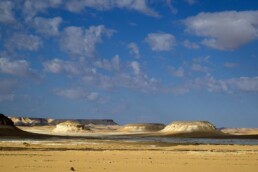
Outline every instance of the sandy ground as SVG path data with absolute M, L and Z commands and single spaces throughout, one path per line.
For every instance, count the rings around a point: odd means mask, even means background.
M 69 140 L 67 141 L 21 141 L 17 142 L 3 141 L 0 142 L 0 171 L 15 171 L 19 172 L 40 171 L 92 171 L 92 172 L 107 171 L 113 172 L 118 171 L 124 172 L 128 171 L 148 171 L 152 172 L 163 171 L 171 171 L 182 172 L 187 171 L 196 172 L 206 171 L 213 172 L 223 171 L 230 172 L 258 172 L 258 145 L 254 146 L 228 145 L 182 145 L 155 143 L 137 143 L 114 141 L 92 140 L 82 141 L 76 140 Z

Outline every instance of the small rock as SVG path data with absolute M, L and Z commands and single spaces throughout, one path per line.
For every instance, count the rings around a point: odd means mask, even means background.
M 76 171 L 73 166 L 72 168 L 71 166 L 70 170 L 72 171 Z
M 26 142 L 23 142 L 23 145 L 26 146 L 30 146 L 30 144 Z

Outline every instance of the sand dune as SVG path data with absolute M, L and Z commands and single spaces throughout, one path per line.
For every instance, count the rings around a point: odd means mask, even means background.
M 138 124 L 128 124 L 120 128 L 119 131 L 130 132 L 153 132 L 162 130 L 165 126 L 164 124 L 156 123 L 142 123 Z

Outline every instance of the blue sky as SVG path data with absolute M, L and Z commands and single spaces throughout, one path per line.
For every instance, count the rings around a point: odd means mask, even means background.
M 186 0 L 92 0 L 20 0 L 14 1 L 0 0 L 0 111 L 5 114 L 38 117 L 65 118 L 111 118 L 119 123 L 156 122 L 169 123 L 175 120 L 207 120 L 219 127 L 225 126 L 232 127 L 258 127 L 258 40 L 258 2 L 251 0 L 220 0 L 216 1 Z

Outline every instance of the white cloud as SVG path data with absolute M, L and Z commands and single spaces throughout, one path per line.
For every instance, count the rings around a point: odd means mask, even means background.
M 83 10 L 85 8 L 93 8 L 99 10 L 109 10 L 113 8 L 117 8 L 133 10 L 155 17 L 159 17 L 158 13 L 148 7 L 147 0 L 83 0 L 79 1 L 75 0 L 71 0 L 66 3 L 66 5 L 67 9 L 73 12 L 79 12 Z
M 230 87 L 227 83 L 227 81 L 219 80 L 214 79 L 212 76 L 207 76 L 203 82 L 204 82 L 203 84 L 207 87 L 206 89 L 210 92 L 221 92 L 232 93 L 232 89 L 231 91 Z
M 82 73 L 83 71 L 81 67 L 78 63 L 70 61 L 66 61 L 59 59 L 56 58 L 51 60 L 43 62 L 44 69 L 45 71 L 53 73 L 67 73 L 69 75 L 74 75 Z
M 136 90 L 145 92 L 150 91 L 155 91 L 158 82 L 155 78 L 151 78 L 146 75 L 141 69 L 141 67 L 139 63 L 135 61 L 128 63 L 128 66 L 123 66 L 121 70 L 115 72 L 111 75 L 107 75 L 104 73 L 94 72 L 96 73 L 85 73 L 82 77 L 82 81 L 87 85 L 93 86 L 106 89 L 108 90 L 112 89 L 121 88 L 125 88 L 136 89 Z
M 141 70 L 140 64 L 136 61 L 132 61 L 130 65 L 133 70 L 134 74 L 138 76 L 139 74 L 140 76 Z
M 70 99 L 74 100 L 77 99 L 85 99 L 87 97 L 87 93 L 81 88 L 72 88 L 68 89 L 59 89 L 55 90 L 55 95 L 56 93 L 59 97 L 60 96 Z
M 33 24 L 37 31 L 44 34 L 51 36 L 54 36 L 59 34 L 59 26 L 62 21 L 62 18 L 60 17 L 48 18 L 50 19 L 40 17 L 36 17 L 35 19 L 34 17 L 34 21 Z
M 228 68 L 233 68 L 239 66 L 239 65 L 240 64 L 236 63 L 225 62 L 223 65 Z
M 84 30 L 80 27 L 71 26 L 66 28 L 65 29 L 60 42 L 61 46 L 64 50 L 72 55 L 77 56 L 90 57 L 94 57 L 96 56 L 96 52 L 95 47 L 97 44 L 102 42 L 102 37 L 105 35 L 109 37 L 113 34 L 114 30 L 108 29 L 104 26 L 102 25 L 98 25 L 100 26 L 90 26 L 88 29 Z
M 41 47 L 42 43 L 39 37 L 31 34 L 27 35 L 26 34 L 14 33 L 7 41 L 5 45 L 7 49 L 11 51 L 15 49 L 20 50 L 36 51 L 37 50 Z
M 115 55 L 112 59 L 112 65 L 114 70 L 119 71 L 120 69 L 120 60 L 119 55 Z
M 97 92 L 92 92 L 90 93 L 89 93 L 87 97 L 89 101 L 90 100 L 93 101 L 98 99 L 99 95 Z
M 186 40 L 183 42 L 183 46 L 187 47 L 185 48 L 195 49 L 199 49 L 200 48 L 198 44 L 193 42 L 188 41 L 190 40 Z
M 185 20 L 184 19 L 184 23 L 187 27 L 187 31 L 193 34 L 204 38 L 201 43 L 209 47 L 221 50 L 230 50 L 235 49 L 249 42 L 258 38 L 258 19 L 257 21 L 258 15 L 258 11 L 244 11 L 240 12 L 232 11 L 224 11 L 226 12 L 204 13 L 205 12 L 200 13 L 196 16 L 190 17 Z
M 241 77 L 239 78 L 234 78 L 227 81 L 228 84 L 232 87 L 240 91 L 249 92 L 258 92 L 258 77 Z
M 209 92 L 217 92 L 230 94 L 245 93 L 257 93 L 258 91 L 258 77 L 243 77 L 220 80 L 216 79 L 210 75 L 205 76 L 207 77 L 201 78 L 196 78 L 192 80 L 187 81 L 185 84 L 173 87 L 171 92 L 178 94 L 184 94 L 189 92 L 192 90 L 206 90 Z
M 138 47 L 136 43 L 132 42 L 127 45 L 127 46 L 130 50 L 130 54 L 134 55 L 135 58 L 140 58 L 140 52 Z
M 193 58 L 192 61 L 188 62 L 189 61 L 185 61 L 183 64 L 185 68 L 195 72 L 202 72 L 206 73 L 211 71 L 212 70 L 211 65 L 212 67 L 212 63 L 209 61 L 210 57 L 211 56 L 205 56 L 203 57 Z
M 10 1 L 1 1 L 0 4 L 0 22 L 5 23 L 11 23 L 15 22 L 15 18 L 12 9 L 13 11 L 13 3 Z
M 3 57 L 1 57 L 0 60 L 0 73 L 9 74 L 19 76 L 35 76 L 36 74 L 30 67 L 30 63 L 25 60 L 21 60 L 11 61 L 10 59 Z
M 59 59 L 54 59 L 47 61 L 43 62 L 44 70 L 48 72 L 59 74 L 64 74 L 71 79 L 75 77 L 80 80 L 80 85 L 93 87 L 95 88 L 99 88 L 107 90 L 111 90 L 119 88 L 127 88 L 134 89 L 145 92 L 150 91 L 156 91 L 156 86 L 158 82 L 155 78 L 150 77 L 142 71 L 140 63 L 136 61 L 129 62 L 128 65 L 121 64 L 119 56 L 115 55 L 111 60 L 104 59 L 100 59 L 93 61 L 84 61 L 80 62 L 72 61 L 67 61 Z M 103 71 L 105 70 L 110 72 Z
M 246 92 L 257 93 L 258 91 L 258 77 L 245 77 L 233 78 L 225 80 L 216 80 L 212 77 L 210 76 L 206 78 L 206 81 L 208 86 L 208 90 L 211 92 L 224 92 L 229 93 Z
M 150 33 L 145 39 L 146 42 L 150 45 L 152 50 L 155 51 L 169 51 L 173 48 L 172 47 L 176 45 L 176 39 L 174 35 L 166 33 Z
M 16 81 L 8 79 L 1 79 L 0 90 L 0 102 L 5 101 L 12 101 L 14 99 L 15 95 L 13 89 L 18 87 L 17 86 L 17 85 Z
M 201 65 L 203 64 L 194 63 L 191 65 L 191 69 L 194 71 L 199 72 L 206 72 L 210 71 L 210 68 L 206 66 Z
M 180 67 L 177 68 L 173 67 L 169 67 L 169 71 L 171 75 L 177 77 L 181 78 L 185 76 L 185 72 L 184 68 L 180 66 Z
M 178 10 L 174 7 L 172 3 L 175 1 L 173 0 L 166 0 L 166 2 L 170 10 L 173 14 L 177 14 L 178 12 Z
M 67 98 L 73 100 L 82 100 L 95 101 L 104 102 L 104 98 L 103 98 L 98 94 L 100 93 L 94 92 L 89 92 L 86 90 L 82 88 L 78 87 L 78 88 L 59 89 L 55 89 L 54 92 L 56 95 Z
M 26 20 L 30 20 L 39 12 L 43 12 L 45 10 L 49 8 L 55 8 L 59 7 L 62 3 L 62 0 L 25 0 L 23 4 L 23 12 L 26 16 Z
M 111 60 L 103 59 L 98 60 L 95 62 L 95 66 L 99 68 L 100 68 L 111 71 L 119 71 L 120 69 L 120 59 L 119 55 L 115 55 Z
M 196 0 L 184 0 L 190 5 L 192 5 L 196 3 L 198 1 Z

